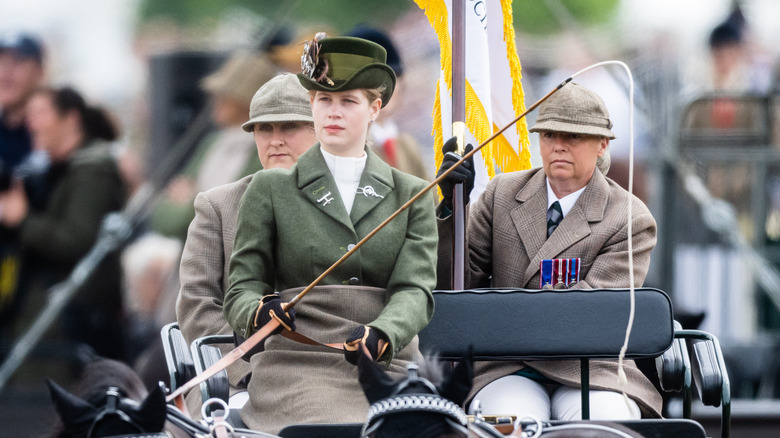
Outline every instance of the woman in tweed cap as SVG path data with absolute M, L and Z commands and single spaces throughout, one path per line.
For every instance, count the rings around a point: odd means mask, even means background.
M 203 336 L 234 333 L 223 315 L 223 299 L 228 287 L 228 268 L 235 238 L 240 199 L 254 176 L 248 175 L 233 183 L 221 185 L 198 194 L 194 201 L 195 216 L 189 227 L 182 255 L 179 276 L 181 286 L 176 304 L 177 319 L 183 335 L 188 344 Z M 241 125 L 245 136 L 254 138 L 256 153 L 264 169 L 289 168 L 316 142 L 307 92 L 294 74 L 281 74 L 271 79 L 259 88 L 251 99 L 248 121 Z M 241 407 L 247 400 L 246 386 L 251 370 L 247 362 L 239 361 L 227 369 L 230 386 L 230 407 Z M 188 409 L 194 418 L 199 418 L 201 405 L 201 392 L 197 387 L 186 396 Z
M 574 288 L 629 288 L 628 239 L 632 238 L 635 286 L 640 287 L 648 271 L 651 251 L 656 243 L 656 223 L 646 206 L 637 198 L 633 197 L 632 236 L 627 233 L 627 207 L 630 194 L 604 175 L 608 169 L 607 146 L 614 135 L 606 105 L 597 94 L 575 83 L 568 83 L 540 106 L 537 122 L 529 131 L 539 133 L 543 167 L 500 175 L 491 180 L 478 202 L 471 207 L 467 232 L 469 254 L 465 283 L 467 287 Z M 579 364 L 575 361 L 528 361 L 482 364 L 477 366 L 472 399 L 480 400 L 484 412 L 536 417 L 542 420 L 552 419 L 571 420 L 581 418 Z M 591 418 L 603 420 L 633 419 L 642 416 L 661 416 L 661 396 L 631 360 L 626 362 L 627 384 L 621 389 L 616 361 L 590 361 Z M 448 290 L 451 232 L 451 216 L 440 206 L 439 288 Z M 574 281 L 545 283 L 540 261 L 551 259 L 580 259 L 580 266 Z M 450 173 L 449 186 L 455 180 L 465 181 L 464 187 L 474 186 L 472 168 Z M 452 155 L 443 162 L 440 172 L 450 167 L 455 160 Z M 620 390 L 625 389 L 628 399 L 624 399 Z M 442 187 L 445 196 L 453 192 Z

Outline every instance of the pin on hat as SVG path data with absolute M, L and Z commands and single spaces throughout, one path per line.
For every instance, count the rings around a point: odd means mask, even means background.
M 298 74 L 299 81 L 306 89 L 311 90 L 337 92 L 358 89 L 381 89 L 382 108 L 388 103 L 393 93 L 396 82 L 396 76 L 393 70 L 386 62 L 386 51 L 381 45 L 361 38 L 351 37 L 328 37 L 323 34 L 319 34 L 311 41 L 306 42 L 301 60 L 302 68 L 302 73 Z

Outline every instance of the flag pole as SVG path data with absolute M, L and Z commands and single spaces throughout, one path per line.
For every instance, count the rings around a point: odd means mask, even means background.
M 452 0 L 452 106 L 453 135 L 458 137 L 457 153 L 462 156 L 465 148 L 465 16 L 465 0 Z M 463 200 L 463 184 L 459 183 L 454 185 L 452 203 L 453 228 L 452 279 L 451 284 L 453 290 L 461 290 L 465 288 L 464 281 L 465 257 L 466 253 L 465 246 L 465 204 Z

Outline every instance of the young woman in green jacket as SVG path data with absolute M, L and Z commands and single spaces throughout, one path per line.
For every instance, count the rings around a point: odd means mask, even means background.
M 286 424 L 303 423 L 363 422 L 369 408 L 357 379 L 358 344 L 363 342 L 372 358 L 386 363 L 391 371 L 403 376 L 405 363 L 419 355 L 416 334 L 428 323 L 433 311 L 432 289 L 435 285 L 437 234 L 432 194 L 407 209 L 318 284 L 292 311 L 285 313 L 282 307 L 396 210 L 427 185 L 425 181 L 391 168 L 366 147 L 368 128 L 392 95 L 396 76 L 385 62 L 386 53 L 380 45 L 359 38 L 341 37 L 309 41 L 303 60 L 304 73 L 298 76 L 301 83 L 310 93 L 315 132 L 319 143 L 303 154 L 291 169 L 271 169 L 256 174 L 241 201 L 236 238 L 230 266 L 230 286 L 224 304 L 226 318 L 236 331 L 247 337 L 275 317 L 286 327 L 328 343 L 343 343 L 344 352 L 296 343 L 282 336 L 271 336 L 265 343 L 264 351 L 251 356 L 253 373 L 249 386 L 250 400 L 244 407 L 240 417 L 252 428 L 274 433 Z

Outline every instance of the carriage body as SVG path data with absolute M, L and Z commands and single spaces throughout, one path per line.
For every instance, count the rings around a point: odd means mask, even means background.
M 626 334 L 631 297 L 628 289 L 567 290 L 565 294 L 555 290 L 500 289 L 476 289 L 461 291 L 435 291 L 436 312 L 430 323 L 419 335 L 422 350 L 436 351 L 443 360 L 460 360 L 471 346 L 475 360 L 514 360 L 547 359 L 579 361 L 583 372 L 583 416 L 587 419 L 588 364 L 590 359 L 616 359 Z M 683 419 L 647 419 L 623 422 L 625 426 L 646 436 L 705 436 L 704 429 L 690 418 L 690 405 L 696 388 L 699 397 L 705 404 L 722 407 L 722 437 L 728 437 L 730 430 L 730 391 L 728 378 L 717 338 L 705 332 L 681 329 L 675 323 L 670 299 L 663 291 L 651 288 L 635 289 L 636 313 L 625 358 L 653 361 L 661 390 L 681 393 L 686 407 Z M 288 438 L 309 436 L 330 437 L 360 436 L 361 424 L 340 425 L 291 425 L 280 432 L 280 436 Z M 216 336 L 199 339 L 192 344 L 192 358 L 168 357 L 168 363 L 174 367 L 194 361 L 196 369 L 201 372 L 217 359 L 215 342 L 231 342 L 229 338 Z M 214 394 L 220 383 L 212 379 L 203 383 L 201 388 L 204 400 Z M 473 315 L 491 314 L 490 321 L 475 319 Z M 496 336 L 496 322 L 504 327 L 501 338 Z M 166 346 L 166 353 L 188 350 Z M 164 334 L 163 342 L 175 342 L 174 338 Z M 184 371 L 171 369 L 172 376 Z M 548 424 L 561 426 L 562 422 L 552 422 Z M 162 333 L 170 333 L 171 327 L 167 327 Z

